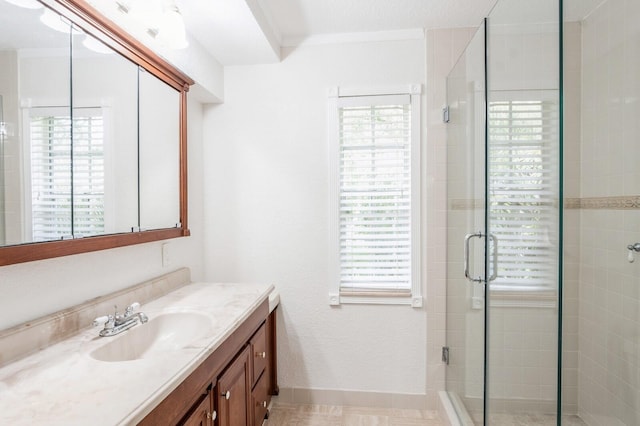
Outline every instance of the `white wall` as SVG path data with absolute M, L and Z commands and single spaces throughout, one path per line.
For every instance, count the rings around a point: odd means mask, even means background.
M 202 177 L 203 172 L 202 151 L 202 106 L 194 100 L 189 101 L 189 215 L 192 237 L 170 240 L 172 263 L 169 267 L 162 267 L 161 256 L 161 242 L 157 242 L 97 252 L 0 267 L 0 313 L 0 330 L 120 289 L 185 266 L 191 267 L 193 281 L 202 280 L 203 209 Z
M 345 305 L 331 308 L 328 303 L 328 194 L 327 95 L 330 87 L 374 87 L 418 83 L 425 84 L 425 40 L 403 41 L 313 46 L 283 51 L 283 62 L 271 65 L 232 67 L 225 69 L 225 104 L 206 107 L 204 116 L 205 156 L 205 279 L 213 281 L 267 281 L 276 284 L 282 299 L 279 322 L 279 382 L 281 388 L 330 389 L 424 395 L 426 363 L 426 310 L 400 306 Z

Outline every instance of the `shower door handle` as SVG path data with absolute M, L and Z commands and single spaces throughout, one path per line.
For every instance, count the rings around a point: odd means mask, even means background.
M 465 276 L 469 281 L 481 283 L 483 281 L 481 277 L 475 278 L 470 277 L 469 255 L 470 249 L 469 250 L 470 242 L 471 238 L 481 238 L 485 236 L 480 232 L 476 232 L 478 233 L 466 234 L 464 241 L 464 272 Z
M 497 277 L 498 263 L 498 240 L 496 236 L 492 234 L 488 234 L 489 238 L 489 242 L 492 246 L 492 269 L 490 277 L 488 278 L 488 282 L 494 281 Z

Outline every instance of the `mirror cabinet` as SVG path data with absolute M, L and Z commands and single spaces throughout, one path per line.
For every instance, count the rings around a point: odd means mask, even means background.
M 0 0 L 0 266 L 190 235 L 187 222 L 186 94 L 193 81 L 107 19 L 84 0 Z

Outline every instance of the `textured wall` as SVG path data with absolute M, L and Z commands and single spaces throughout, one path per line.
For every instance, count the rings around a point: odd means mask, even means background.
M 215 281 L 270 281 L 280 290 L 282 301 L 279 326 L 279 378 L 281 388 L 332 389 L 425 395 L 425 356 L 426 310 L 400 306 L 345 305 L 331 308 L 328 303 L 328 195 L 327 98 L 330 87 L 381 87 L 425 82 L 425 48 L 423 40 L 410 40 L 306 47 L 283 51 L 283 62 L 274 65 L 231 67 L 225 71 L 225 104 L 209 107 L 205 112 L 205 205 L 207 226 L 205 248 L 206 278 Z

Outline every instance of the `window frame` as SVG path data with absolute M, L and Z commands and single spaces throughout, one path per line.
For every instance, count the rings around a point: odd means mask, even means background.
M 349 88 L 337 87 L 329 89 L 328 98 L 328 142 L 329 164 L 329 271 L 329 304 L 334 306 L 342 304 L 374 304 L 407 305 L 418 308 L 423 306 L 421 266 L 421 124 L 422 84 L 380 88 Z M 366 289 L 356 292 L 343 291 L 340 284 L 340 165 L 339 109 L 341 98 L 387 96 L 409 96 L 411 109 L 411 134 L 410 138 L 411 150 L 411 211 L 410 215 L 411 227 L 410 235 L 411 245 L 411 292 L 387 290 Z

